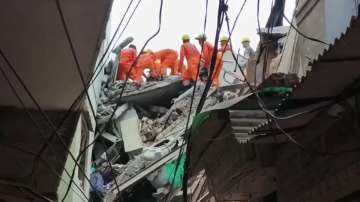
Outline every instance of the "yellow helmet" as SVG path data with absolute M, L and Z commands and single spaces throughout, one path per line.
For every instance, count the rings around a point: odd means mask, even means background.
M 224 41 L 228 41 L 230 39 L 226 36 L 222 36 L 220 39 L 220 42 Z
M 182 37 L 182 40 L 190 40 L 190 36 L 188 34 L 184 34 Z
M 206 40 L 207 38 L 208 37 L 204 34 L 200 34 L 194 39 L 200 40 L 198 39 L 202 39 Z
M 243 37 L 241 41 L 241 43 L 248 42 L 250 42 L 250 38 L 246 37 Z
M 150 49 L 147 49 L 143 52 L 146 53 L 152 53 L 154 52 Z

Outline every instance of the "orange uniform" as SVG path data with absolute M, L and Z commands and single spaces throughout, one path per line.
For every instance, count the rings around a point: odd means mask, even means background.
M 144 53 L 146 54 L 141 54 L 138 59 L 135 66 L 135 78 L 133 78 L 137 81 L 141 81 L 143 73 L 145 68 L 150 68 L 153 72 L 155 68 L 154 61 L 155 63 L 155 55 L 150 53 Z
M 183 76 L 184 80 L 189 80 L 191 79 L 196 80 L 197 69 L 200 62 L 200 54 L 196 47 L 196 46 L 189 42 L 187 42 L 182 44 L 180 52 L 180 59 L 179 63 L 180 67 L 183 67 L 184 63 L 184 58 L 186 58 L 188 66 L 186 71 L 184 72 Z
M 223 63 L 222 58 L 223 60 L 223 55 L 224 55 L 226 51 L 231 50 L 231 49 L 226 48 L 224 52 L 224 47 L 223 47 L 221 48 L 220 48 L 217 54 L 216 65 L 213 74 L 212 78 L 212 82 L 213 86 L 218 87 L 219 87 L 219 78 L 221 71 L 223 67 Z
M 171 68 L 171 72 L 173 76 L 174 75 L 178 74 L 178 62 L 177 57 L 178 59 L 178 55 L 177 51 L 170 49 L 164 49 L 155 53 L 155 56 L 157 61 L 155 65 L 156 67 L 156 71 L 157 75 L 164 75 L 166 72 L 166 68 L 169 67 Z
M 137 53 L 136 49 L 132 48 L 127 48 L 129 49 L 121 50 L 119 58 L 120 58 L 117 75 L 117 80 L 124 80 L 126 79 L 126 75 L 130 70 L 131 66 L 135 60 L 137 55 Z M 129 74 L 130 78 L 135 76 L 133 74 Z
M 209 68 L 211 64 L 211 60 L 214 47 L 209 42 L 205 41 L 203 45 L 202 54 L 202 59 L 204 63 L 204 66 L 207 68 Z

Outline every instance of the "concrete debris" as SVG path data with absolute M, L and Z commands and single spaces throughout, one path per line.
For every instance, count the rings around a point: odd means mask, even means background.
M 142 153 L 131 160 L 127 164 L 123 165 L 119 165 L 113 166 L 117 173 L 116 180 L 118 184 L 122 184 L 139 173 L 146 168 L 158 160 L 162 158 L 174 150 L 178 144 L 182 141 L 177 139 L 171 138 L 162 141 L 149 147 L 145 147 Z M 110 192 L 116 188 L 115 182 L 113 180 L 107 187 L 107 192 Z
M 110 118 L 113 113 L 116 106 L 115 102 L 114 104 L 104 105 L 106 104 L 101 104 L 98 106 L 98 110 L 97 117 L 98 124 L 102 124 L 107 122 Z M 117 109 L 115 112 L 113 117 L 112 120 L 115 120 L 119 118 L 129 107 L 129 105 L 128 104 L 124 104 L 117 108 Z
M 194 91 L 194 87 L 187 90 L 179 96 L 173 99 L 170 109 L 160 106 L 151 105 L 145 108 L 134 108 L 128 104 L 122 104 L 116 111 L 112 123 L 108 129 L 104 138 L 116 141 L 117 143 L 120 138 L 125 146 L 130 142 L 124 139 L 124 135 L 131 138 L 135 133 L 139 133 L 141 140 L 141 144 L 137 141 L 137 147 L 142 148 L 141 152 L 133 156 L 126 164 L 117 164 L 113 162 L 113 166 L 116 171 L 116 180 L 118 184 L 128 183 L 132 183 L 132 178 L 138 178 L 138 173 L 147 172 L 146 169 L 161 160 L 161 159 L 179 148 L 179 145 L 183 144 L 183 136 L 189 115 L 190 113 L 189 127 L 191 127 L 192 120 L 201 97 L 205 88 L 205 83 L 199 82 L 195 89 L 195 95 L 192 101 L 192 96 Z M 101 123 L 105 123 L 110 117 L 116 105 L 116 100 L 124 83 L 115 81 L 114 85 L 107 89 L 104 94 L 103 103 L 98 106 L 98 113 L 97 120 Z M 224 101 L 232 100 L 240 96 L 241 90 L 216 90 L 212 89 L 208 94 L 205 104 L 203 108 L 204 110 Z M 157 170 L 153 170 L 147 174 L 148 179 L 158 191 L 155 195 L 159 199 L 167 193 L 167 184 L 162 175 L 162 169 L 157 168 Z M 126 87 L 125 93 L 130 94 L 134 94 L 144 92 L 159 85 L 158 82 L 145 83 L 142 87 L 130 82 Z M 135 109 L 139 115 L 138 123 L 132 122 L 133 124 L 137 124 L 138 129 L 129 129 L 129 124 L 120 125 L 129 109 L 133 110 L 132 114 L 136 114 Z M 110 181 L 106 186 L 106 191 L 109 196 L 113 196 L 117 194 L 114 181 Z M 193 104 L 190 112 L 190 105 L 193 100 Z M 125 148 L 125 151 L 129 152 L 129 150 Z
M 116 119 L 117 124 L 121 131 L 121 134 L 123 139 L 125 152 L 130 152 L 143 149 L 142 148 L 142 141 L 140 137 L 139 128 L 139 121 L 138 116 L 136 112 L 133 107 L 131 107 L 124 113 L 122 117 L 117 120 Z

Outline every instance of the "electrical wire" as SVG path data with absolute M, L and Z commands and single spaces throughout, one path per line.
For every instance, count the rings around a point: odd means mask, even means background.
M 282 129 L 277 121 L 278 119 L 282 120 L 284 119 L 288 119 L 303 115 L 305 114 L 314 112 L 319 110 L 324 109 L 334 104 L 336 102 L 332 102 L 327 104 L 323 106 L 320 106 L 310 110 L 298 113 L 285 117 L 280 117 L 273 115 L 270 111 L 266 109 L 264 102 L 260 97 L 257 92 L 250 84 L 246 78 L 246 76 L 242 70 L 241 71 L 242 74 L 245 79 L 245 81 L 250 89 L 257 97 L 258 103 L 262 111 L 263 111 L 268 115 L 269 115 L 274 122 L 279 131 L 280 131 L 292 142 L 298 146 L 305 151 L 312 153 L 314 153 L 320 155 L 335 155 L 352 152 L 356 152 L 360 151 L 360 148 L 356 148 L 348 150 L 341 151 L 335 152 L 323 152 L 317 151 L 313 149 L 309 150 L 302 144 L 295 140 L 292 136 Z M 228 24 L 228 31 L 230 31 L 230 27 Z M 262 43 L 262 41 L 260 38 L 260 43 Z M 259 0 L 258 1 L 258 8 L 259 6 Z
M 96 129 L 95 131 L 95 135 L 96 135 L 93 141 L 90 143 L 79 153 L 78 158 L 80 158 L 86 151 L 91 145 L 93 145 L 100 135 Z M 125 30 L 127 26 L 132 18 L 133 15 L 137 9 L 141 1 L 142 0 L 139 0 L 137 5 L 136 5 L 134 10 L 133 11 L 126 24 L 119 37 L 117 38 L 120 38 L 122 34 Z M 92 75 L 92 81 L 90 81 L 87 87 L 87 89 L 91 86 L 98 76 L 100 75 L 101 71 L 98 71 L 98 72 L 94 78 Z M 106 54 L 107 53 L 104 53 L 101 58 L 99 63 L 98 63 L 98 66 L 96 67 L 94 72 L 96 72 L 99 67 L 99 65 L 100 63 L 101 64 Z M 111 40 L 112 41 L 113 41 L 115 37 L 117 32 L 118 32 L 118 28 Z M 111 43 L 110 42 L 106 49 L 107 51 L 110 47 Z M 122 22 L 122 19 L 120 23 L 118 26 L 118 27 L 119 28 Z M 126 11 L 124 15 L 126 15 L 127 12 Z M 73 170 L 73 174 L 74 172 L 76 170 Z M 127 7 L 130 8 L 130 5 Z M 84 92 L 85 91 L 81 92 L 84 93 Z M 75 166 L 76 168 L 76 165 Z
M 126 11 L 126 12 L 121 21 L 113 37 L 109 43 L 109 44 L 105 52 L 101 58 L 100 61 L 95 69 L 94 73 L 91 77 L 91 81 L 89 84 L 90 87 L 95 81 L 102 71 L 105 65 L 105 62 L 103 65 L 102 63 L 106 54 L 107 54 L 107 50 L 108 52 L 110 47 L 112 43 L 112 42 L 115 38 L 115 37 L 118 32 L 123 20 L 130 7 L 130 4 L 129 6 Z M 121 38 L 122 35 L 126 29 L 134 14 L 142 0 L 139 0 L 132 12 L 125 25 L 121 32 L 117 38 L 111 49 L 113 49 L 118 42 Z M 131 2 L 132 4 L 133 0 Z
M 211 86 L 213 73 L 216 65 L 217 54 L 217 50 L 220 32 L 221 32 L 222 25 L 224 18 L 224 14 L 228 8 L 224 0 L 219 0 L 218 13 L 217 20 L 217 24 L 215 37 L 214 48 L 212 55 L 211 63 L 210 68 L 209 78 L 206 83 L 205 88 L 203 92 L 197 107 L 195 115 L 201 112 L 202 106 L 204 105 L 206 98 L 208 92 Z M 189 174 L 189 169 L 188 171 L 189 166 L 191 149 L 191 142 L 190 144 L 191 136 L 191 129 L 190 132 L 186 138 L 188 143 L 186 149 L 186 156 L 184 168 L 183 185 L 183 201 L 187 201 L 188 195 L 187 191 L 187 186 Z M 226 46 L 224 49 L 225 50 Z
M 26 190 L 30 193 L 38 198 L 48 202 L 55 202 L 53 200 L 34 190 L 30 187 L 24 184 L 18 182 L 12 181 L 5 179 L 0 178 L 0 184 L 8 186 L 12 186 L 25 189 Z
M 10 63 L 4 54 L 2 50 L 0 50 L 0 53 L 3 58 L 10 67 L 13 72 L 24 88 L 27 93 L 30 97 L 39 110 L 47 121 L 49 125 L 52 125 L 51 127 L 54 129 L 55 129 L 51 122 L 46 115 L 47 114 L 44 114 L 41 108 L 38 104 L 35 99 L 25 85 L 20 77 Z M 67 116 L 66 114 L 64 117 L 62 123 L 58 124 L 61 125 L 57 128 L 59 128 L 69 115 L 71 110 L 79 101 L 83 94 L 83 91 L 76 99 L 68 110 Z M 55 132 L 55 133 L 62 142 L 63 143 L 64 143 L 61 138 L 56 129 Z M 70 151 L 70 156 L 74 157 L 73 156 Z M 83 170 L 79 167 L 81 171 Z M 86 177 L 88 181 L 90 180 Z M 86 176 L 85 172 L 84 175 Z M 64 146 L 66 147 L 65 144 Z M 90 184 L 91 186 L 91 183 Z
M 93 80 L 96 80 L 92 78 L 96 73 L 102 64 L 104 60 L 106 55 L 108 55 L 109 51 L 111 51 L 110 48 L 113 43 L 114 40 L 119 31 L 122 24 L 134 0 L 131 0 L 126 9 L 118 25 L 106 48 L 93 72 L 93 73 L 90 78 Z M 101 68 L 99 72 L 101 72 Z M 90 83 L 89 87 L 91 85 Z
M 57 10 L 59 14 L 62 24 L 64 30 L 71 50 L 72 55 L 76 65 L 76 67 L 82 83 L 84 91 L 85 91 L 88 102 L 90 106 L 91 111 L 96 123 L 96 127 L 97 129 L 98 125 L 96 121 L 96 114 L 93 106 L 91 100 L 90 96 L 87 89 L 87 85 L 81 69 L 80 64 L 76 55 L 75 49 L 69 32 L 65 19 L 61 6 L 60 2 L 59 0 L 55 0 L 56 4 Z M 108 161 L 112 175 L 114 176 L 115 173 L 110 161 L 109 156 L 106 150 L 106 146 L 104 141 L 103 139 L 102 144 L 105 149 L 106 160 Z M 115 177 L 114 179 L 115 183 L 118 190 L 120 192 L 118 183 Z M 77 161 L 75 158 L 72 160 Z
M 324 108 L 325 108 L 331 104 L 323 105 L 325 106 L 320 106 L 316 108 L 307 110 L 302 112 L 297 113 L 286 116 L 277 116 L 271 112 L 271 110 L 266 109 L 264 103 L 259 95 L 257 90 L 250 84 L 244 71 L 240 68 L 239 69 L 241 73 L 244 78 L 244 81 L 247 85 L 253 94 L 256 96 L 260 106 L 266 113 L 267 114 L 273 118 L 281 120 L 285 120 L 298 117 L 303 115 L 315 112 Z M 235 53 L 232 50 L 231 53 L 238 67 L 239 67 L 241 66 L 240 65 L 236 59 Z M 228 33 L 230 34 L 231 32 L 229 22 L 227 19 L 227 23 Z M 231 36 L 229 38 L 230 44 L 232 43 Z M 258 59 L 259 61 L 259 56 Z
M 134 9 L 130 15 L 130 16 L 127 21 L 123 29 L 119 35 L 117 39 L 115 44 L 118 43 L 121 38 L 127 27 L 131 21 L 135 13 L 138 8 L 138 7 L 142 0 L 139 0 Z
M 212 61 L 210 69 L 210 78 L 207 83 L 210 87 L 213 77 L 212 79 L 212 74 L 211 69 L 213 69 L 220 64 L 216 64 L 216 57 L 218 40 L 222 25 L 223 20 L 225 16 L 227 9 L 227 5 L 223 2 L 219 1 L 218 20 L 218 25 L 216 31 L 215 44 L 214 51 L 212 57 Z M 191 150 L 191 145 L 190 141 L 191 131 L 188 137 L 188 143 L 186 153 L 185 167 L 185 171 L 183 181 L 183 200 L 187 202 L 187 183 L 188 179 L 189 165 L 190 159 L 189 161 Z M 236 22 L 238 19 L 243 9 L 246 2 L 246 0 L 245 0 L 242 5 L 240 11 L 239 11 L 235 21 Z M 200 101 L 196 112 L 197 114 L 201 112 L 201 104 Z M 204 101 L 206 98 L 206 94 L 205 89 L 201 97 Z M 221 54 L 221 58 L 222 58 L 228 44 L 227 43 Z M 233 29 L 229 35 L 231 36 L 235 27 L 235 23 L 234 24 Z M 229 39 L 230 41 L 230 36 Z
M 196 78 L 193 85 L 193 89 L 190 101 L 190 103 L 188 115 L 185 127 L 185 129 L 183 137 L 184 142 L 186 142 L 186 134 L 188 133 L 188 129 L 190 122 L 192 111 L 195 95 L 198 78 L 200 70 L 200 62 L 199 62 L 197 66 L 197 69 Z M 183 145 L 182 143 L 179 154 L 177 158 L 175 167 L 174 171 L 174 175 L 171 181 L 170 185 L 170 189 L 166 196 L 164 198 L 166 199 L 164 200 L 165 202 L 169 199 L 168 198 L 172 192 L 173 185 L 175 181 L 175 177 L 179 167 L 181 159 L 181 157 L 183 154 L 183 149 L 186 147 L 184 143 Z M 205 13 L 203 27 L 203 33 L 205 36 L 207 24 L 208 10 L 208 0 L 206 0 L 205 3 Z M 204 48 L 203 49 L 204 45 L 201 45 L 201 49 L 199 57 L 199 61 L 200 61 L 202 56 Z M 191 129 L 190 132 L 191 134 Z
M 3 58 L 6 63 L 15 76 L 17 80 L 18 80 L 25 91 L 35 105 L 37 109 L 40 113 L 43 118 L 45 119 L 51 130 L 55 133 L 57 138 L 59 139 L 61 144 L 63 147 L 67 152 L 71 158 L 75 161 L 75 157 L 67 146 L 66 142 L 61 138 L 61 136 L 58 132 L 56 127 L 54 124 L 46 114 L 28 88 L 21 77 L 16 70 L 4 53 L 0 47 L 0 54 Z M 75 162 L 79 167 L 79 171 L 81 171 L 84 175 L 86 179 L 90 184 L 93 188 L 94 188 L 91 183 L 85 172 L 77 162 Z
M 307 39 L 311 41 L 318 42 L 328 46 L 330 46 L 330 44 L 323 41 L 319 39 L 311 37 L 306 35 L 302 32 L 288 19 L 284 13 L 282 13 L 282 14 L 284 18 L 297 33 Z
M 288 133 L 283 129 L 281 127 L 277 121 L 276 119 L 274 122 L 278 130 L 288 138 L 290 142 L 294 143 L 296 145 L 304 151 L 311 154 L 323 156 L 332 156 L 341 155 L 345 153 L 349 153 L 360 152 L 360 147 L 355 148 L 351 149 L 338 151 L 334 152 L 325 152 L 319 151 L 313 148 L 309 148 L 302 144 L 297 141 L 293 136 Z
M 37 155 L 35 152 L 29 151 L 20 147 L 13 145 L 6 144 L 2 143 L 0 143 L 0 145 L 8 148 L 14 150 L 19 151 L 23 153 L 31 156 L 35 156 Z M 49 163 L 42 158 L 40 160 L 48 167 L 51 172 L 57 176 L 63 183 L 68 185 L 68 183 L 63 178 L 60 173 L 59 173 L 54 169 L 51 167 Z M 75 183 L 75 185 L 79 192 L 81 192 L 83 196 L 86 200 L 90 202 L 90 200 L 88 197 L 80 187 Z M 83 198 L 73 189 L 75 188 L 71 188 L 74 192 L 76 194 L 80 197 L 78 198 Z M 70 175 L 69 176 L 70 178 Z
M 138 55 L 135 59 L 126 75 L 125 82 L 121 90 L 120 95 L 118 99 L 119 99 L 109 119 L 105 124 L 106 126 L 110 124 L 114 116 L 116 111 L 121 104 L 120 103 L 122 97 L 126 87 L 130 74 L 130 73 L 136 64 L 138 60 L 140 55 Z M 158 19 L 159 23 L 158 27 L 155 33 L 148 38 L 141 49 L 140 53 L 141 52 L 143 52 L 149 42 L 159 34 L 161 29 L 162 20 L 163 0 L 160 0 L 160 4 L 159 15 Z M 96 139 L 105 131 L 106 127 L 102 127 L 104 128 L 100 131 L 95 131 L 95 136 L 94 140 L 90 143 L 81 151 L 79 156 L 81 156 L 91 145 L 95 143 Z M 120 194 L 121 194 L 121 192 L 117 193 Z
M 46 139 L 45 136 L 44 132 L 42 131 L 40 127 L 35 120 L 30 111 L 26 108 L 25 104 L 20 96 L 13 85 L 12 84 L 9 78 L 4 70 L 2 66 L 0 66 L 0 71 L 7 82 L 12 91 L 22 106 L 30 120 L 40 133 L 44 139 Z M 26 153 L 31 154 L 34 156 L 36 156 L 36 154 L 28 152 L 24 152 L 26 151 L 20 148 L 17 148 L 18 150 Z M 31 172 L 31 176 L 35 175 L 34 174 L 34 166 Z M 83 191 L 77 185 L 77 187 L 81 193 Z M 47 162 L 40 157 L 39 161 L 40 160 L 41 160 L 46 163 Z M 64 170 L 69 176 L 70 177 L 65 167 Z M 55 152 L 52 147 L 50 147 L 52 150 L 55 155 Z M 64 181 L 62 177 L 60 175 L 59 178 Z M 83 193 L 86 199 L 88 197 Z M 37 161 L 34 161 L 34 165 L 36 162 Z M 36 180 L 34 183 L 35 183 L 36 186 Z M 72 189 L 74 192 L 73 188 Z M 3 143 L 2 145 L 4 145 Z M 5 146 L 7 146 L 6 144 Z

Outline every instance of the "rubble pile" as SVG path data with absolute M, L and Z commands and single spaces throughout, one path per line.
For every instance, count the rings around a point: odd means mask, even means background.
M 157 113 L 157 116 L 152 118 L 142 111 L 136 112 L 142 116 L 138 118 L 138 129 L 137 134 L 143 143 L 141 151 L 132 152 L 128 153 L 130 160 L 125 164 L 120 164 L 117 162 L 111 162 L 113 167 L 116 172 L 114 176 L 118 184 L 123 184 L 148 168 L 162 158 L 179 148 L 180 145 L 183 144 L 183 138 L 190 111 L 190 104 L 193 101 L 188 128 L 190 127 L 199 102 L 205 88 L 205 83 L 199 82 L 195 88 L 195 92 L 193 87 L 187 90 L 179 96 L 173 99 L 171 107 L 167 108 L 154 105 L 148 107 L 146 110 Z M 113 113 L 124 82 L 117 81 L 110 87 L 105 89 L 101 99 L 102 103 L 98 107 L 97 122 L 103 125 L 107 122 Z M 122 134 L 120 122 L 124 121 L 123 114 L 130 109 L 141 110 L 132 106 L 132 104 L 124 103 L 117 108 L 111 121 L 110 127 L 106 129 L 106 134 L 105 138 L 109 138 L 113 135 L 118 138 L 126 144 L 126 140 L 122 136 L 127 134 Z M 203 108 L 204 110 L 221 102 L 233 99 L 239 96 L 240 91 L 219 91 L 211 88 Z M 131 82 L 126 85 L 124 95 L 138 94 L 152 89 L 160 87 L 165 84 L 160 81 L 153 81 L 140 86 Z M 110 181 L 106 186 L 106 195 L 113 197 L 117 195 L 116 186 L 115 181 Z M 158 179 L 157 172 L 153 172 L 153 179 Z M 100 165 L 107 168 L 109 172 L 109 165 Z
M 120 96 L 121 92 L 125 86 L 124 95 L 126 95 L 133 92 L 138 92 L 148 88 L 157 84 L 157 82 L 147 82 L 141 85 L 135 82 L 127 82 L 126 85 L 125 85 L 125 81 L 116 81 L 111 87 L 107 88 L 104 89 L 104 92 L 107 97 L 112 101 L 116 100 Z
M 146 117 L 145 116 L 142 120 L 141 135 L 144 142 L 152 141 L 156 140 L 160 140 L 169 136 L 183 133 L 185 129 L 187 119 L 190 112 L 190 106 L 194 89 L 190 88 L 180 96 L 173 100 L 173 104 L 169 110 L 162 116 L 156 119 L 152 120 Z M 191 111 L 191 119 L 195 112 L 205 87 L 201 82 L 195 89 L 195 94 Z M 210 106 L 214 105 L 219 101 L 216 96 L 209 96 L 205 103 L 204 109 Z

